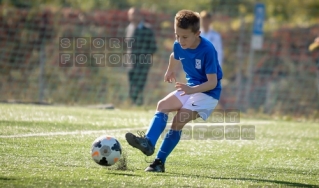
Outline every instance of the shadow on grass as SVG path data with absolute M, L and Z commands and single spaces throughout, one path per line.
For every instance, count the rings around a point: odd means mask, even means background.
M 6 177 L 0 176 L 0 182 L 2 180 L 7 181 L 14 180 L 18 180 L 16 178 L 10 177 Z
M 317 185 L 307 184 L 295 182 L 282 181 L 278 180 L 259 179 L 251 178 L 245 178 L 237 177 L 239 178 L 233 177 L 228 177 L 230 178 L 225 177 L 221 177 L 207 176 L 199 175 L 183 174 L 168 172 L 164 173 L 158 173 L 158 175 L 169 176 L 173 175 L 177 175 L 183 177 L 194 177 L 207 178 L 219 180 L 236 180 L 249 181 L 260 182 L 269 183 L 273 183 L 287 186 L 298 187 L 304 187 L 319 188 L 319 186 Z

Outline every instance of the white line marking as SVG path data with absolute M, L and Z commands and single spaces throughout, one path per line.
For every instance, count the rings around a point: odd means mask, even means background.
M 6 135 L 0 136 L 0 138 L 13 138 L 28 137 L 32 137 L 51 136 L 55 136 L 74 135 L 84 135 L 101 133 L 102 134 L 114 133 L 124 131 L 131 131 L 145 129 L 148 127 L 141 127 L 139 128 L 124 128 L 120 129 L 104 130 L 87 130 L 79 131 L 61 132 L 52 132 L 42 133 L 26 134 L 10 135 Z
M 102 134 L 108 134 L 112 133 L 112 134 L 127 131 L 145 130 L 149 127 L 139 127 L 137 128 L 123 128 L 119 129 L 103 130 L 82 130 L 66 132 L 53 132 L 39 133 L 27 134 L 7 135 L 0 135 L 0 138 L 13 138 L 32 137 L 51 136 L 55 136 L 74 135 L 85 135 L 101 133 Z M 186 124 L 191 126 L 198 125 L 238 125 L 242 124 L 251 125 L 257 125 L 270 124 L 274 122 L 268 121 L 250 121 L 252 122 L 246 121 L 248 122 L 234 123 L 192 123 Z M 170 127 L 171 126 L 167 126 L 166 129 Z

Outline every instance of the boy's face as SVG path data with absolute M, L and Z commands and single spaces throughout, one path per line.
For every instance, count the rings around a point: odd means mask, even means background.
M 174 27 L 175 31 L 175 35 L 176 39 L 179 43 L 183 49 L 191 48 L 195 48 L 196 47 L 196 43 L 200 34 L 200 31 L 199 31 L 196 33 L 192 32 L 190 28 L 186 29 L 183 29 L 176 26 L 176 23 Z

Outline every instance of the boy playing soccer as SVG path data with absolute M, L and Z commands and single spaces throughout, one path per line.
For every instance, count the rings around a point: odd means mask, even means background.
M 182 10 L 176 13 L 174 27 L 176 39 L 173 48 L 173 52 L 170 56 L 168 67 L 163 80 L 170 83 L 174 81 L 177 89 L 158 102 L 156 112 L 152 121 L 146 134 L 137 136 L 131 133 L 125 135 L 127 142 L 132 146 L 142 151 L 145 155 L 150 156 L 154 153 L 156 143 L 161 134 L 165 130 L 169 112 L 178 111 L 175 115 L 170 129 L 165 137 L 154 161 L 145 171 L 154 172 L 165 172 L 165 163 L 166 159 L 178 143 L 180 139 L 182 130 L 185 124 L 199 117 L 206 120 L 218 103 L 221 91 L 221 81 L 223 74 L 217 58 L 217 53 L 213 45 L 207 40 L 200 36 L 200 18 L 199 14 L 189 10 Z M 176 82 L 175 71 L 179 63 L 182 63 L 183 69 L 186 74 L 187 84 Z

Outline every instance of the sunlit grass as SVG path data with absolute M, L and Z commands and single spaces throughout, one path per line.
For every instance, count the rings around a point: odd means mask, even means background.
M 127 144 L 124 138 L 125 131 L 121 131 L 121 128 L 137 128 L 145 129 L 152 116 L 152 112 L 112 110 L 102 110 L 83 108 L 17 105 L 0 105 L 0 151 L 0 187 L 152 187 L 247 187 L 251 185 L 256 186 L 283 186 L 315 187 L 318 185 L 319 169 L 318 155 L 319 151 L 319 132 L 318 125 L 314 123 L 304 123 L 276 121 L 266 124 L 256 124 L 256 140 L 221 140 L 217 141 L 199 140 L 181 140 L 179 144 L 168 159 L 166 165 L 166 173 L 146 173 L 143 169 L 149 165 L 144 161 L 152 161 L 153 157 L 144 157 L 142 153 L 134 149 Z M 90 148 L 94 139 L 102 134 L 106 134 L 108 130 L 119 139 L 128 160 L 128 170 L 122 171 L 114 167 L 104 168 L 94 163 L 90 156 Z M 71 132 L 75 134 L 66 135 L 19 137 L 5 138 L 2 136 L 58 132 Z M 81 134 L 81 131 L 89 130 L 102 131 L 89 134 Z M 156 146 L 157 150 L 161 143 L 161 138 Z M 120 131 L 114 132 L 117 128 Z

